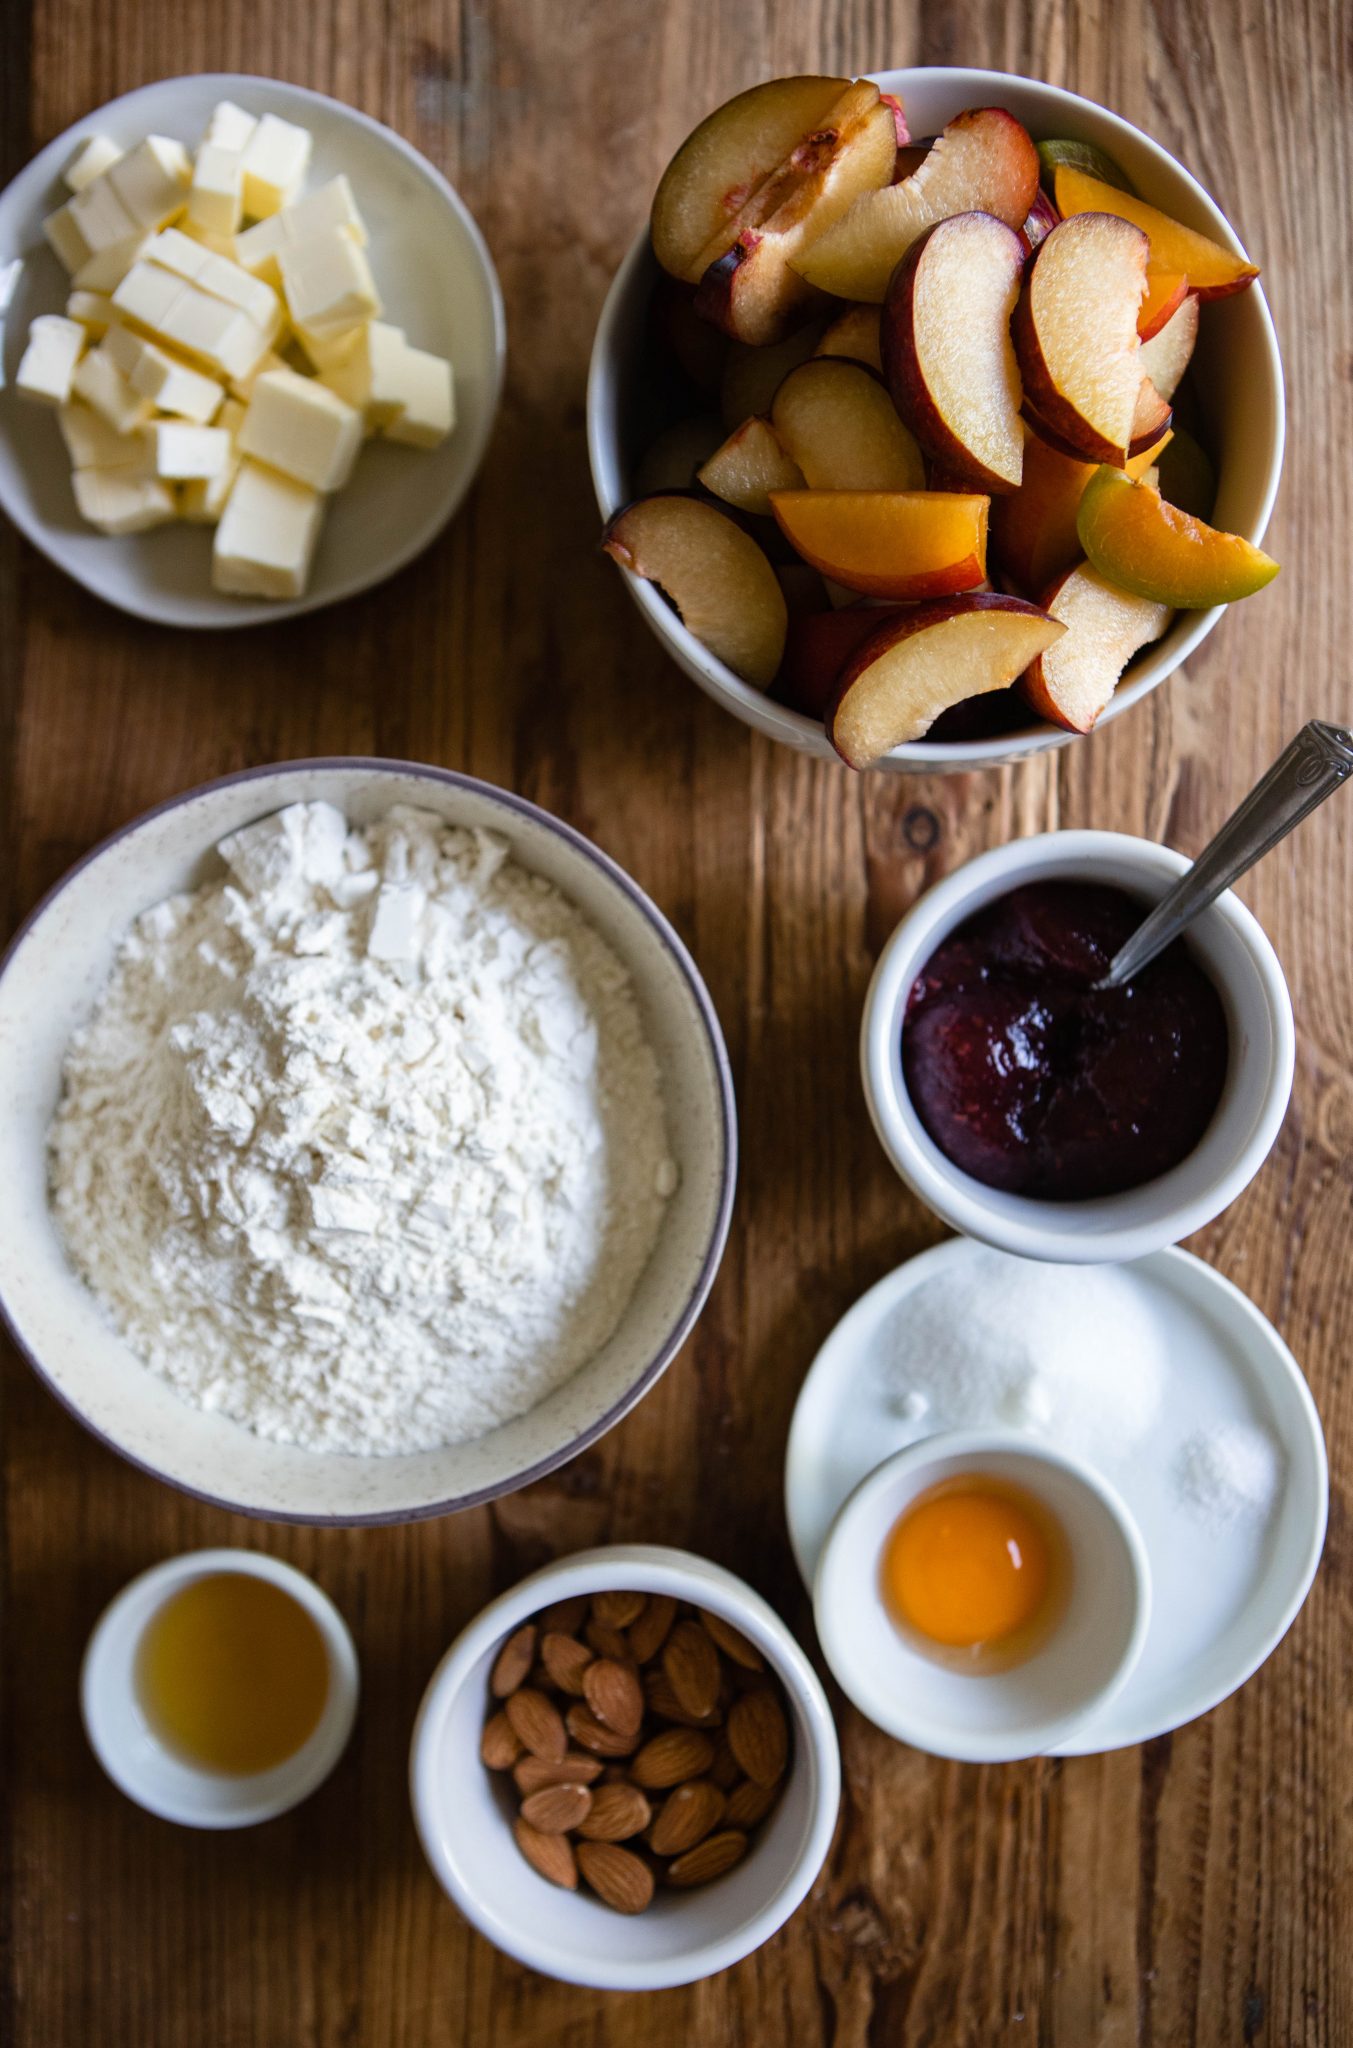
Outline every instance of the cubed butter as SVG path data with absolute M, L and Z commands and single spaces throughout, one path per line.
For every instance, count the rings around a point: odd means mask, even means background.
M 318 330 L 307 327 L 297 327 L 292 330 L 303 357 L 318 372 L 324 374 L 346 362 L 360 343 L 366 321 L 349 327 L 327 330 Z
M 286 368 L 262 375 L 255 384 L 240 433 L 240 447 L 246 456 L 254 456 L 317 491 L 330 492 L 341 488 L 348 480 L 362 440 L 362 415 L 316 380 L 305 378 Z
M 116 162 L 99 181 L 109 184 L 134 224 L 144 229 L 162 229 L 185 211 L 192 172 L 191 160 L 181 142 L 152 135 Z
M 215 533 L 212 575 L 214 588 L 226 593 L 284 598 L 300 596 L 305 589 L 321 523 L 323 500 L 316 491 L 257 462 L 242 461 Z
M 146 446 L 140 430 L 125 434 L 117 433 L 101 416 L 80 400 L 74 400 L 60 408 L 58 415 L 60 428 L 73 468 L 78 470 L 125 468 L 144 471 L 146 464 Z
M 243 377 L 231 380 L 230 391 L 233 398 L 246 404 L 252 396 L 254 387 L 259 377 L 272 371 L 290 367 L 284 358 L 271 348 L 261 359 L 252 372 Z
M 230 452 L 230 435 L 222 428 L 156 419 L 141 429 L 147 441 L 149 464 L 154 474 L 167 481 L 215 478 L 226 465 Z
M 71 384 L 72 392 L 92 407 L 116 433 L 127 434 L 148 419 L 153 409 L 151 401 L 133 387 L 108 350 L 108 335 L 104 342 L 77 364 Z M 109 329 L 110 336 L 119 330 Z
M 433 449 L 448 437 L 454 424 L 455 415 L 452 365 L 447 359 L 406 345 L 394 384 L 403 401 L 400 411 L 384 431 L 387 439 L 414 446 Z
M 340 330 L 380 316 L 382 307 L 364 250 L 344 229 L 330 228 L 283 247 L 277 256 L 288 311 L 294 324 L 313 332 Z
M 293 201 L 299 193 L 310 158 L 312 142 L 309 132 L 270 113 L 261 117 L 243 149 L 244 212 L 255 219 L 271 217 Z
M 68 201 L 68 209 L 91 255 L 126 241 L 145 226 L 129 212 L 112 186 L 110 171 L 97 179 Z
M 73 194 L 81 191 L 118 161 L 123 153 L 118 144 L 105 135 L 96 134 L 80 145 L 63 174 L 64 183 Z
M 223 381 L 248 375 L 268 349 L 270 337 L 241 310 L 155 263 L 143 262 L 137 264 L 113 293 L 113 304 L 120 317 L 148 331 L 154 337 L 197 358 Z
M 206 144 L 218 145 L 234 152 L 243 152 L 257 126 L 257 118 L 228 99 L 217 104 L 212 113 L 203 139 Z
M 175 518 L 177 509 L 173 491 L 159 478 L 117 468 L 75 469 L 72 479 L 77 505 L 84 518 L 107 533 L 121 535 L 143 532 Z
M 150 400 L 157 410 L 205 426 L 219 410 L 224 397 L 223 385 L 125 327 L 113 326 L 105 341 L 105 350 L 134 389 Z
M 280 330 L 283 310 L 281 300 L 272 288 L 232 262 L 174 228 L 156 237 L 146 252 L 147 259 L 196 284 L 198 288 L 242 310 L 266 335 L 270 343 Z
M 218 234 L 211 230 L 200 227 L 185 215 L 180 227 L 181 232 L 190 239 L 231 262 L 235 262 L 235 236 L 230 234 Z
M 63 406 L 70 398 L 74 376 L 87 340 L 86 330 L 77 320 L 57 315 L 39 315 L 32 321 L 15 380 L 15 387 L 22 396 L 48 405 Z
M 273 284 L 281 282 L 276 260 L 281 249 L 333 229 L 343 229 L 357 242 L 365 246 L 368 237 L 347 177 L 340 174 L 268 219 L 263 220 L 237 236 L 236 261 Z
M 213 143 L 204 143 L 197 153 L 188 194 L 187 219 L 194 227 L 221 236 L 233 236 L 240 225 L 243 207 L 243 187 L 242 152 L 228 149 Z
M 129 238 L 88 257 L 75 273 L 72 283 L 79 289 L 112 293 L 143 254 L 153 237 L 139 230 Z
M 66 317 L 79 322 L 91 337 L 98 339 L 116 318 L 109 294 L 76 289 L 70 293 L 66 306 Z
M 379 321 L 371 321 L 359 329 L 352 347 L 331 366 L 321 368 L 321 380 L 342 399 L 363 413 L 368 433 L 388 426 L 399 414 L 405 403 L 402 369 L 406 345 L 402 330 Z
M 218 416 L 218 426 L 226 433 L 229 445 L 225 463 L 215 475 L 207 479 L 191 479 L 182 484 L 179 503 L 180 516 L 189 523 L 212 524 L 220 518 L 242 460 L 238 445 L 238 428 L 244 417 L 244 405 L 232 399 L 227 399 Z
M 91 252 L 71 212 L 71 202 L 67 203 L 45 218 L 42 225 L 45 238 L 67 271 L 73 276 L 90 260 Z

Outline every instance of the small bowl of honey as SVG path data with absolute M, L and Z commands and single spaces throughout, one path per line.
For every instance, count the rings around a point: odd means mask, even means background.
M 824 1545 L 814 1585 L 815 1619 L 822 1647 L 836 1679 L 862 1713 L 894 1737 L 937 1755 L 968 1761 L 1009 1761 L 1051 1751 L 1124 1684 L 1142 1654 L 1151 1604 L 1149 1564 L 1142 1537 L 1118 1494 L 1085 1462 L 1008 1431 L 943 1432 L 909 1446 L 869 1474 L 841 1508 Z
M 235 1548 L 189 1552 L 149 1569 L 125 1586 L 102 1615 L 88 1643 L 81 1674 L 81 1706 L 88 1739 L 106 1773 L 129 1798 L 164 1819 L 199 1828 L 242 1828 L 275 1817 L 300 1803 L 327 1778 L 350 1738 L 359 1692 L 358 1660 L 349 1630 L 332 1602 L 307 1576 L 270 1556 Z

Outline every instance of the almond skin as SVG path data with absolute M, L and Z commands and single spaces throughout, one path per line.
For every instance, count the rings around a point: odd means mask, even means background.
M 542 1639 L 540 1647 L 542 1663 L 551 1680 L 561 1691 L 574 1697 L 583 1697 L 583 1673 L 595 1657 L 592 1649 L 571 1636 L 556 1632 L 549 1632 Z
M 667 1867 L 666 1876 L 669 1883 L 682 1888 L 689 1888 L 709 1882 L 734 1867 L 746 1852 L 748 1841 L 746 1834 L 738 1830 L 728 1830 L 710 1836 L 676 1859 Z
M 500 1710 L 492 1715 L 486 1723 L 481 1736 L 480 1751 L 481 1759 L 489 1770 L 501 1771 L 510 1769 L 521 1755 L 523 1745 L 504 1712 Z
M 662 1650 L 662 1668 L 682 1707 L 694 1718 L 702 1720 L 712 1715 L 718 1701 L 722 1672 L 718 1651 L 706 1630 L 693 1620 L 683 1619 L 675 1624 Z
M 522 1855 L 540 1875 L 558 1886 L 572 1891 L 578 1888 L 578 1867 L 573 1845 L 565 1835 L 542 1833 L 519 1816 L 512 1823 L 514 1836 Z
M 533 1754 L 556 1762 L 564 1757 L 568 1744 L 565 1724 L 554 1704 L 541 1691 L 524 1686 L 509 1697 L 504 1710 L 513 1730 L 525 1748 Z
M 544 1610 L 538 1618 L 538 1624 L 542 1633 L 555 1632 L 570 1636 L 576 1636 L 582 1628 L 589 1612 L 590 1603 L 587 1595 L 576 1595 L 560 1600 Z
M 728 1720 L 728 1736 L 733 1753 L 745 1774 L 759 1786 L 773 1785 L 783 1774 L 788 1760 L 788 1729 L 783 1712 L 774 1694 L 765 1687 L 745 1693 L 733 1703 Z
M 635 1782 L 645 1789 L 664 1789 L 704 1775 L 714 1760 L 714 1746 L 709 1737 L 699 1730 L 675 1727 L 656 1735 L 640 1749 L 633 1762 L 631 1774 Z
M 577 1862 L 585 1880 L 605 1904 L 622 1913 L 635 1914 L 644 1911 L 651 1901 L 654 1893 L 654 1879 L 651 1870 L 636 1854 L 613 1843 L 585 1840 L 577 1847 Z
M 650 1594 L 639 1617 L 626 1630 L 630 1653 L 640 1665 L 647 1663 L 661 1648 L 676 1617 L 676 1601 L 672 1596 L 661 1594 Z
M 587 1622 L 584 1632 L 585 1638 L 596 1655 L 620 1662 L 630 1660 L 629 1640 L 623 1630 L 615 1625 L 601 1622 L 594 1617 Z
M 633 1624 L 643 1612 L 648 1596 L 641 1592 L 619 1590 L 595 1594 L 592 1599 L 592 1614 L 596 1621 L 605 1626 L 623 1629 Z
M 534 1662 L 537 1633 L 534 1623 L 528 1622 L 509 1636 L 500 1649 L 492 1669 L 489 1689 L 496 1698 L 504 1699 L 513 1693 L 526 1681 Z
M 585 1839 L 610 1842 L 626 1840 L 642 1832 L 652 1819 L 652 1807 L 643 1792 L 631 1783 L 618 1781 L 599 1786 L 593 1794 L 590 1811 L 579 1825 L 579 1832 Z
M 521 1818 L 542 1833 L 562 1834 L 581 1826 L 591 1811 L 594 1795 L 586 1785 L 575 1783 L 558 1783 L 541 1788 L 524 1798 L 521 1809 Z
M 760 1671 L 765 1668 L 764 1659 L 760 1652 L 750 1640 L 721 1616 L 701 1609 L 699 1619 L 719 1650 L 745 1670 Z
M 649 1709 L 657 1718 L 690 1727 L 713 1727 L 717 1718 L 713 1713 L 698 1718 L 684 1708 L 664 1670 L 659 1666 L 652 1666 L 643 1673 L 643 1689 Z
M 724 1818 L 729 1826 L 747 1831 L 763 1820 L 778 1802 L 780 1791 L 778 1782 L 768 1786 L 761 1786 L 746 1778 L 728 1795 Z
M 578 1745 L 598 1756 L 611 1758 L 631 1755 L 636 1745 L 638 1734 L 637 1730 L 624 1734 L 599 1720 L 585 1704 L 577 1703 L 568 1709 L 567 1732 Z
M 649 1835 L 650 1845 L 656 1854 L 666 1856 L 679 1856 L 705 1838 L 722 1820 L 725 1810 L 725 1795 L 708 1778 L 687 1781 L 672 1791 L 657 1818 Z
M 596 1658 L 583 1674 L 583 1690 L 586 1703 L 597 1719 L 624 1736 L 637 1737 L 644 1711 L 644 1696 L 633 1667 L 608 1658 Z
M 715 1758 L 710 1773 L 711 1779 L 719 1788 L 727 1793 L 737 1784 L 742 1774 L 729 1744 L 726 1728 L 720 1728 L 715 1739 Z
M 600 1758 L 570 1749 L 559 1760 L 551 1760 L 530 1754 L 522 1755 L 513 1768 L 513 1777 L 519 1791 L 525 1796 L 551 1785 L 562 1784 L 590 1785 L 598 1779 L 603 1767 Z

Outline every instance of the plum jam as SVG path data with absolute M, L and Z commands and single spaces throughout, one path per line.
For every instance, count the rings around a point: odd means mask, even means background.
M 1182 939 L 1119 989 L 1096 990 L 1114 955 L 1143 919 L 1144 906 L 1122 891 L 1106 885 L 1051 881 L 1027 884 L 987 905 L 948 936 L 927 962 L 909 993 L 901 1042 L 906 1089 L 926 1131 L 951 1162 L 989 1187 L 1057 1202 L 1105 1196 L 1142 1185 L 1179 1164 L 1198 1144 L 1220 1100 L 1228 1063 L 1228 1029 L 1218 991 Z

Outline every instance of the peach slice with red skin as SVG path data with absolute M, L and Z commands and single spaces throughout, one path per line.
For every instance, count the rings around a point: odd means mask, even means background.
M 760 416 L 748 419 L 716 448 L 699 469 L 698 481 L 714 495 L 743 511 L 770 517 L 771 509 L 769 494 L 771 490 L 802 488 L 806 479 L 785 448 L 772 423 Z
M 1164 502 L 1158 491 L 1102 466 L 1087 486 L 1078 511 L 1078 532 L 1086 557 L 1103 576 L 1123 590 L 1177 609 L 1205 609 L 1253 595 L 1279 573 L 1276 561 L 1242 537 L 1221 531 Z
M 990 546 L 1002 576 L 1033 598 L 1083 557 L 1076 524 L 1080 501 L 1096 467 L 1053 447 L 1038 434 L 1031 435 L 1025 447 L 1023 476 L 1019 491 L 993 498 L 990 523 Z M 1134 476 L 1144 473 L 1159 457 L 1172 438 L 1168 430 L 1147 452 L 1129 459 L 1125 473 Z
M 1036 657 L 1021 679 L 1020 690 L 1034 712 L 1066 730 L 1080 734 L 1088 733 L 1110 700 L 1128 662 L 1143 647 L 1163 635 L 1172 615 L 1169 607 L 1118 589 L 1085 561 L 1066 570 L 1039 599 L 1043 609 L 1067 628 L 1065 635 Z
M 983 593 L 918 604 L 892 617 L 847 660 L 825 720 L 828 737 L 848 766 L 866 768 L 896 746 L 923 738 L 941 712 L 960 702 L 1005 688 L 1067 630 L 1030 602 L 996 593 Z
M 1190 294 L 1150 340 L 1143 341 L 1140 360 L 1143 371 L 1162 401 L 1171 401 L 1194 354 L 1200 320 L 1200 303 Z
M 1085 459 L 1122 465 L 1130 449 L 1142 383 L 1137 317 L 1145 285 L 1148 242 L 1143 232 L 1110 214 L 1082 214 L 1063 221 L 1043 242 L 1030 268 L 1013 319 L 1013 338 L 1027 406 L 1051 431 Z
M 772 493 L 772 510 L 780 528 L 796 551 L 829 579 L 863 595 L 896 600 L 913 600 L 971 590 L 985 580 L 988 499 L 981 495 L 922 491 L 900 492 L 807 490 Z
M 745 680 L 764 688 L 773 680 L 783 653 L 787 621 L 786 599 L 768 557 L 736 521 L 716 507 L 691 494 L 665 493 L 632 502 L 614 515 L 603 533 L 602 547 L 620 566 L 658 585 L 675 606 L 684 624 L 716 658 Z
M 1126 192 L 1070 166 L 1058 165 L 1054 173 L 1054 199 L 1064 218 L 1090 213 L 1115 215 L 1136 226 L 1149 237 L 1149 267 L 1155 272 L 1187 275 L 1190 291 L 1203 299 L 1229 295 L 1246 288 L 1259 275 L 1258 266 Z
M 792 371 L 777 391 L 770 415 L 776 434 L 809 488 L 866 491 L 914 491 L 926 487 L 920 449 L 899 416 L 880 376 L 856 361 L 815 357 Z
M 946 127 L 917 168 L 904 182 L 862 195 L 836 224 L 813 238 L 802 255 L 794 257 L 795 266 L 810 283 L 841 298 L 881 304 L 897 263 L 927 228 L 952 215 L 976 211 L 991 213 L 1015 230 L 1025 221 L 1038 191 L 1039 165 L 1036 149 L 1022 125 L 1003 108 L 982 108 L 965 111 Z
M 1020 289 L 1025 258 L 1019 234 L 990 214 L 970 213 L 952 216 L 926 231 L 902 259 L 889 285 L 882 322 L 883 368 L 898 411 L 931 461 L 969 488 L 996 492 L 1016 490 L 1022 475 L 1024 435 L 1020 422 L 1021 387 L 1009 326 Z

